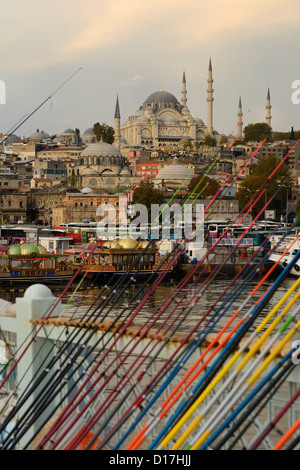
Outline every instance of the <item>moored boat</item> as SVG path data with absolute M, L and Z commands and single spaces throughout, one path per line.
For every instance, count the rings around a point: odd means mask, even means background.
M 82 267 L 82 272 L 88 280 L 95 284 L 101 284 L 114 275 L 126 279 L 126 274 L 130 273 L 136 281 L 141 280 L 145 280 L 153 274 L 157 275 L 162 272 L 168 270 L 166 274 L 166 279 L 169 279 L 170 270 L 168 263 L 168 254 L 162 255 L 159 251 L 158 247 L 155 242 L 139 241 L 129 238 L 103 242 L 103 245 L 93 246 L 89 249 L 84 250 L 80 247 L 66 251 L 64 254 L 68 255 L 72 260 L 74 268 Z
M 38 246 L 32 243 L 24 243 L 22 246 L 14 245 L 5 253 L 0 254 L 0 280 L 4 283 L 10 282 L 11 284 L 16 282 L 23 283 L 42 281 L 47 284 L 50 281 L 58 281 L 72 278 L 74 270 L 71 264 L 68 260 L 66 256 L 58 254 L 49 254 L 43 246 Z

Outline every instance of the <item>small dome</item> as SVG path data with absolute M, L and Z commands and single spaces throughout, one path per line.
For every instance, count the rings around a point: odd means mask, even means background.
M 66 129 L 63 133 L 64 134 L 76 134 L 76 131 L 72 129 L 68 128 L 70 129 Z
M 8 253 L 10 255 L 20 255 L 21 251 L 20 252 L 20 247 L 18 245 L 14 245 L 9 248 Z
M 87 187 L 83 188 L 81 191 L 81 193 L 86 194 L 94 193 L 93 192 L 93 190 L 91 188 Z
M 87 156 L 119 156 L 121 155 L 118 149 L 112 145 L 104 142 L 97 142 L 95 143 L 90 144 L 82 151 L 81 155 L 82 157 Z
M 35 141 L 40 142 L 44 140 L 50 139 L 50 136 L 46 133 L 43 131 L 40 132 L 38 128 L 29 138 L 29 141 Z
M 84 135 L 92 135 L 94 136 L 95 134 L 93 128 L 89 128 L 85 130 L 83 134 Z
M 195 119 L 197 124 L 202 125 L 200 126 L 204 125 L 204 123 L 202 119 L 198 118 Z
M 120 246 L 118 242 L 116 241 L 112 241 L 110 245 L 110 248 L 115 249 L 120 248 Z
M 193 175 L 193 172 L 186 167 L 186 166 L 178 164 L 176 158 L 174 158 L 173 163 L 169 165 L 167 165 L 160 170 L 159 171 L 154 179 L 155 180 L 178 180 L 183 181 L 188 179 L 192 179 Z
M 131 176 L 131 173 L 129 169 L 125 169 L 124 167 L 123 171 L 122 169 L 119 175 L 122 176 Z
M 144 115 L 142 115 L 138 117 L 137 122 L 148 122 L 150 121 L 149 118 L 148 118 Z
M 37 246 L 35 244 L 31 243 L 24 243 L 20 248 L 20 254 L 23 255 L 39 254 L 39 250 Z
M 44 246 L 40 245 L 38 247 L 39 254 L 44 255 L 48 254 L 48 252 L 46 248 Z
M 95 170 L 92 168 L 88 167 L 83 170 L 82 169 L 81 176 L 99 176 L 99 173 Z
M 168 116 L 165 118 L 165 122 L 177 123 L 178 122 L 176 118 L 173 116 Z

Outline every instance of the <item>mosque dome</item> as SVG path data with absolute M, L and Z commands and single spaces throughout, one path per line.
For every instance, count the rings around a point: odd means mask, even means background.
M 142 115 L 138 117 L 137 122 L 148 122 L 150 121 L 149 118 L 148 118 L 144 115 Z
M 165 122 L 173 123 L 177 123 L 178 122 L 176 118 L 173 116 L 168 116 L 165 118 Z
M 68 128 L 70 129 L 66 129 L 63 133 L 64 134 L 76 134 L 76 131 L 72 129 Z
M 158 172 L 154 180 L 178 180 L 182 181 L 193 178 L 193 172 L 186 167 L 186 166 L 178 164 L 176 158 L 174 158 L 173 163 L 169 165 L 167 165 L 160 170 Z
M 204 123 L 202 119 L 198 118 L 194 119 L 196 120 L 196 123 L 202 126 L 204 126 Z
M 93 192 L 93 190 L 91 188 L 87 187 L 86 187 L 82 189 L 81 192 L 83 194 L 89 194 Z
M 121 155 L 118 149 L 112 145 L 104 142 L 95 142 L 97 143 L 92 143 L 87 146 L 82 152 L 81 155 L 82 157 L 89 156 L 119 156 Z
M 124 168 L 124 169 L 121 170 L 120 175 L 121 176 L 131 176 L 131 173 L 129 169 Z
M 158 102 L 162 103 L 162 102 L 166 103 L 170 103 L 179 104 L 179 103 L 176 97 L 172 94 L 168 92 L 164 91 L 157 91 L 148 96 L 148 97 L 145 101 L 145 103 Z
M 81 173 L 81 176 L 99 176 L 99 173 L 95 170 L 92 168 L 88 167 L 84 169 L 83 169 Z
M 83 135 L 95 135 L 93 128 L 89 128 L 84 131 Z

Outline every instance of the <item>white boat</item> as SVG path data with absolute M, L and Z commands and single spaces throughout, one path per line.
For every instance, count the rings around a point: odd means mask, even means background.
M 278 262 L 278 266 L 284 269 L 293 259 L 300 249 L 300 239 L 293 236 L 287 236 L 284 240 L 273 252 L 270 256 L 269 260 L 275 263 Z M 300 258 L 292 268 L 290 272 L 291 275 L 298 276 L 300 275 Z M 274 236 L 274 240 L 271 240 L 271 246 L 272 248 L 278 244 L 279 238 L 275 237 Z

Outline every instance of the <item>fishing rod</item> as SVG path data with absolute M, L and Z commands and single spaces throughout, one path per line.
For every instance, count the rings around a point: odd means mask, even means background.
M 183 416 L 173 428 L 172 430 L 162 442 L 159 447 L 165 447 L 186 421 L 204 398 L 216 380 L 216 379 L 211 383 L 211 378 L 215 375 L 216 371 L 220 369 L 225 362 L 239 343 L 241 339 L 251 326 L 261 311 L 273 295 L 276 290 L 286 277 L 298 258 L 297 255 L 282 272 L 275 281 L 273 285 L 255 307 L 250 309 L 243 321 L 239 321 L 234 330 L 235 334 L 231 341 L 224 344 L 223 352 L 222 353 L 209 369 L 195 390 L 193 394 L 181 408 L 178 413 Z M 222 372 L 217 378 L 218 380 L 226 373 L 228 365 L 223 368 Z M 189 406 L 191 402 L 193 402 L 193 407 Z
M 267 345 L 249 367 L 248 369 L 229 393 L 224 400 L 222 404 L 222 410 L 217 410 L 219 414 L 216 417 L 216 412 L 213 413 L 203 425 L 202 430 L 196 434 L 192 441 L 190 448 L 193 450 L 200 448 L 219 423 L 233 407 L 239 399 L 250 387 L 277 355 L 288 341 L 296 332 L 300 325 L 300 322 L 297 323 L 294 330 L 292 329 L 274 349 L 259 367 L 258 370 L 255 370 L 262 360 L 270 350 L 275 343 L 285 331 L 292 322 L 296 322 L 296 317 L 300 310 L 300 304 L 294 312 L 279 330 L 271 339 Z M 215 396 L 220 396 L 220 392 L 224 390 L 232 380 L 232 376 L 234 379 L 242 368 L 238 366 L 235 373 L 232 374 L 218 391 Z M 250 350 L 247 356 L 252 358 L 257 350 L 255 347 Z M 213 399 L 205 408 L 201 414 L 201 417 L 203 417 L 207 408 L 210 407 L 215 400 Z M 288 307 L 291 307 L 300 296 L 300 291 L 298 293 Z M 244 360 L 246 364 L 248 361 Z M 242 386 L 245 381 L 246 383 Z
M 244 412 L 233 424 L 229 430 L 213 448 L 213 450 L 218 450 L 229 441 L 230 437 L 235 434 L 242 424 L 251 416 L 251 420 L 248 420 L 244 427 L 234 439 L 227 449 L 232 450 L 237 443 L 247 431 L 253 422 L 265 408 L 265 407 L 285 383 L 288 377 L 296 367 L 290 359 L 293 353 L 293 349 L 280 361 L 279 365 L 281 369 L 276 377 L 276 375 L 278 368 L 272 370 L 259 384 L 245 400 L 245 403 L 241 403 L 226 421 L 226 427 L 228 428 L 230 423 L 248 403 L 248 407 Z M 212 442 L 216 439 L 225 428 L 225 421 L 220 428 L 216 431 L 200 450 L 203 450 L 210 446 Z M 258 406 L 258 408 L 254 415 L 252 413 Z M 284 368 L 283 366 L 286 361 L 288 361 Z M 258 394 L 262 389 L 262 393 Z M 266 385 L 265 389 L 262 388 Z
M 261 443 L 268 435 L 277 424 L 284 415 L 299 397 L 300 395 L 300 389 L 298 389 L 298 390 L 291 398 L 275 417 L 266 427 L 260 435 L 256 440 L 251 446 L 248 450 L 256 450 L 257 448 Z M 297 351 L 297 348 L 293 348 L 293 350 Z
M 205 339 L 207 335 L 213 328 L 225 313 L 226 309 L 201 339 L 200 336 L 209 325 L 209 324 L 224 306 L 230 297 L 234 296 L 234 291 L 238 289 L 238 284 L 242 281 L 243 277 L 251 267 L 251 262 L 260 255 L 260 250 L 252 256 L 248 264 L 244 266 L 240 272 L 238 272 L 229 285 L 221 294 L 210 308 L 206 315 L 215 309 L 215 307 L 229 288 L 234 284 L 234 289 L 230 292 L 209 321 L 192 342 L 187 351 L 184 358 L 181 359 L 178 367 L 173 371 L 172 376 L 176 375 L 184 364 Z M 202 357 L 199 358 L 181 380 L 175 388 L 164 401 L 158 410 L 150 420 L 137 435 L 131 443 L 127 446 L 127 450 L 136 450 L 150 432 L 153 427 L 158 421 L 162 419 L 183 393 L 178 391 L 197 366 L 202 361 Z M 152 405 L 160 394 L 172 379 L 170 376 L 162 386 L 155 396 L 133 424 L 126 434 L 118 443 L 115 448 L 118 448 L 119 446 L 135 427 L 138 421 L 145 415 L 147 411 Z M 248 273 L 249 279 L 235 298 L 239 296 L 241 292 L 255 275 L 257 275 L 257 271 L 254 265 L 252 272 Z M 178 393 L 169 405 L 168 402 L 173 398 L 176 393 Z M 189 383 L 182 388 L 186 389 Z M 268 239 L 266 239 L 263 244 L 267 243 Z M 266 255 L 265 260 L 267 260 L 269 255 Z
M 83 68 L 79 68 L 68 78 L 58 87 L 37 107 L 29 114 L 25 117 L 19 125 L 18 122 L 15 128 L 10 132 L 8 134 L 0 143 L 1 146 L 17 129 L 18 129 L 29 119 L 49 100 L 63 87 Z
M 205 356 L 214 346 L 217 346 L 214 351 L 187 383 L 184 388 L 186 390 L 204 368 L 208 365 L 212 358 L 216 355 L 218 351 L 223 349 L 227 343 L 230 337 L 236 329 L 228 336 L 219 343 L 219 339 L 222 338 L 226 330 L 232 322 L 232 317 L 227 323 L 210 343 L 202 354 L 191 369 L 191 373 L 196 366 L 202 362 Z M 178 415 L 180 414 L 178 411 L 175 416 L 174 414 L 169 422 L 160 433 L 152 445 L 152 447 L 160 441 L 158 440 L 163 437 L 170 427 L 174 422 L 179 420 Z M 183 395 L 180 391 L 171 404 L 173 406 L 176 401 Z M 183 408 L 187 406 L 187 400 L 181 405 L 181 414 L 183 409 Z M 197 388 L 191 393 L 195 394 Z M 239 297 L 239 292 L 238 294 L 235 298 Z M 207 386 L 209 383 L 207 380 Z M 205 376 L 203 380 L 207 377 Z M 203 387 L 204 391 L 206 389 Z
M 50 383 L 49 381 L 50 385 L 54 383 L 53 382 L 52 378 L 48 380 L 50 381 Z M 98 327 L 97 325 L 95 328 L 94 326 L 94 330 L 97 331 Z M 31 394 L 31 390 L 28 394 L 30 396 Z M 24 414 L 22 419 L 24 420 L 25 416 Z M 61 375 L 60 377 L 56 380 L 61 379 Z M 19 406 L 23 405 L 22 404 L 21 402 Z M 65 372 L 64 370 L 62 374 Z M 116 319 L 115 322 L 117 321 Z M 105 332 L 104 334 L 106 334 Z M 54 359 L 56 359 L 55 357 Z M 49 370 L 49 367 L 48 368 Z

